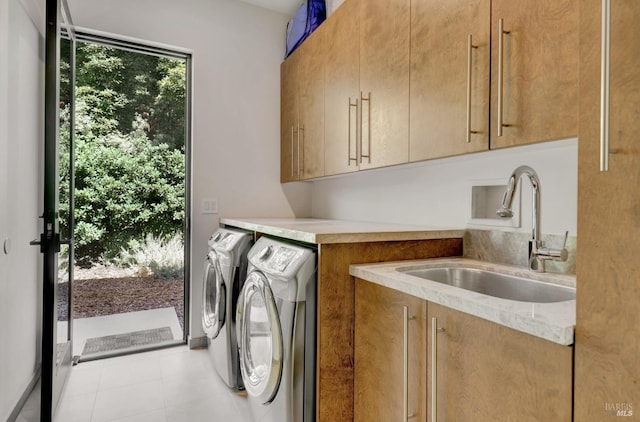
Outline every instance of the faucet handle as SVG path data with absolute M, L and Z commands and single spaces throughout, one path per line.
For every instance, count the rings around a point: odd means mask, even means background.
M 558 249 L 545 247 L 538 248 L 535 255 L 541 260 L 545 260 L 566 261 L 568 257 L 568 251 L 566 248 L 566 244 L 568 237 L 568 231 L 566 231 L 565 234 L 562 247 Z
M 566 245 L 568 237 L 568 232 L 569 234 L 568 230 L 564 232 L 566 233 L 565 234 L 562 246 L 562 249 L 566 249 Z

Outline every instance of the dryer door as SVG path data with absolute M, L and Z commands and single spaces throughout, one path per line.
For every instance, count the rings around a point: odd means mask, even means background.
M 273 400 L 280 384 L 283 366 L 283 347 L 282 332 L 276 303 L 268 281 L 262 273 L 255 271 L 249 274 L 239 299 L 237 310 L 237 324 L 240 354 L 240 366 L 245 388 L 248 394 L 259 399 L 261 403 L 266 404 Z
M 214 339 L 218 336 L 225 322 L 226 302 L 226 290 L 219 262 L 218 257 L 215 251 L 211 250 L 206 259 L 204 275 L 203 300 L 203 316 L 202 321 L 204 331 L 209 338 Z

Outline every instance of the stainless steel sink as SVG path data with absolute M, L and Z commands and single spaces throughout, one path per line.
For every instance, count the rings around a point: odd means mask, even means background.
M 566 301 L 575 299 L 575 288 L 563 286 L 516 276 L 470 268 L 458 267 L 437 267 L 435 268 L 419 268 L 397 269 L 402 273 L 480 293 L 495 297 L 517 301 L 539 303 L 550 303 Z

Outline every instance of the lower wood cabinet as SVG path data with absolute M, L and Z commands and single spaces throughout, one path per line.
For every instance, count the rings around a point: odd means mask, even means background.
M 527 421 L 563 422 L 572 420 L 573 347 L 557 344 L 457 311 L 360 279 L 355 279 L 355 338 L 354 421 L 491 421 Z M 437 355 L 433 361 L 434 347 Z
M 406 421 L 410 414 L 412 421 L 426 421 L 426 379 L 427 375 L 426 330 L 427 302 L 421 299 L 362 280 L 356 279 L 355 311 L 355 349 L 354 420 L 364 422 L 374 421 L 385 422 Z
M 364 362 L 359 368 L 386 368 L 389 360 L 380 354 L 375 355 L 384 363 L 369 361 L 370 357 L 356 358 L 355 344 L 364 345 L 363 341 L 354 341 L 357 335 L 355 316 L 371 315 L 375 318 L 386 318 L 391 314 L 383 313 L 374 306 L 369 307 L 370 311 L 356 311 L 356 284 L 353 277 L 349 274 L 349 266 L 353 264 L 458 256 L 462 255 L 462 238 L 457 238 L 440 239 L 362 242 L 352 243 L 323 243 L 319 245 L 317 305 L 317 400 L 316 405 L 318 422 L 348 422 L 367 419 L 353 415 L 356 409 L 354 388 L 364 387 L 361 382 L 355 383 L 355 361 Z M 371 394 L 357 398 L 359 404 L 370 402 L 379 409 L 385 406 L 374 403 L 384 397 Z M 410 320 L 409 327 L 411 340 L 418 332 L 425 332 L 425 326 L 419 327 Z M 370 346 L 382 347 L 383 337 L 371 337 Z M 412 339 L 409 345 L 410 353 L 419 353 L 413 351 L 414 344 Z M 423 382 L 426 378 L 426 371 L 421 369 L 423 375 L 419 377 Z M 376 415 L 368 421 L 384 421 Z M 362 330 L 365 326 L 361 326 L 359 331 L 361 336 L 368 337 Z M 415 389 L 410 385 L 410 394 L 415 394 Z M 415 308 L 409 308 L 410 315 L 417 315 L 412 313 Z M 366 298 L 368 294 L 364 292 L 359 296 Z M 400 307 L 400 319 L 404 311 Z M 402 331 L 402 323 L 396 327 Z M 398 421 L 394 414 L 391 420 Z M 378 384 L 382 387 L 387 381 Z M 365 302 L 357 301 L 364 306 Z M 421 406 L 426 405 L 423 399 Z M 416 300 L 409 296 L 405 297 Z
M 429 361 L 435 346 L 437 353 L 436 362 L 430 362 L 428 371 L 429 389 L 428 411 L 431 416 L 433 409 L 432 396 L 437 397 L 437 420 L 448 421 L 558 421 L 564 422 L 572 420 L 572 371 L 573 347 L 557 344 L 460 312 L 436 304 L 428 303 L 428 339 Z M 432 326 L 434 319 L 438 328 L 444 330 L 433 333 Z M 434 376 L 436 380 L 435 389 L 432 384 Z

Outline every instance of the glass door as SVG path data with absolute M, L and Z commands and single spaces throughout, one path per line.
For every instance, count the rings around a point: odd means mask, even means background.
M 37 243 L 43 255 L 43 314 L 42 339 L 41 417 L 41 421 L 48 422 L 52 420 L 71 366 L 72 357 L 71 316 L 71 289 L 73 253 L 73 212 L 68 213 L 69 217 L 64 223 L 60 224 L 60 202 L 61 198 L 60 163 L 67 161 L 69 165 L 67 171 L 73 174 L 73 145 L 74 61 L 75 39 L 68 7 L 65 0 L 46 0 L 45 70 L 45 126 L 44 159 L 44 194 L 43 231 Z M 59 265 L 65 262 L 69 262 L 67 274 L 59 272 Z M 67 205 L 66 209 L 73 209 L 73 199 L 68 195 L 64 200 Z M 64 229 L 65 240 L 61 240 L 61 225 Z M 67 124 L 60 125 L 61 115 Z M 73 188 L 61 190 L 73 193 Z M 61 143 L 69 148 L 60 148 Z M 61 245 L 66 250 L 61 254 Z M 61 153 L 66 155 L 61 161 Z M 66 109 L 61 111 L 61 105 Z

